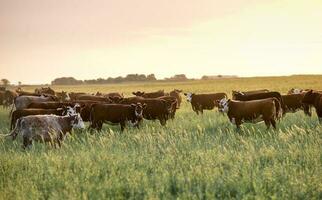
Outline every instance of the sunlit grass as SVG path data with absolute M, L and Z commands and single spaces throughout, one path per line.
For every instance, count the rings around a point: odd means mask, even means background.
M 65 139 L 62 147 L 58 149 L 42 144 L 36 143 L 27 151 L 21 148 L 21 138 L 13 142 L 0 136 L 0 199 L 84 199 L 125 198 L 146 199 L 161 198 L 200 199 L 204 198 L 213 199 L 233 198 L 266 199 L 322 199 L 322 128 L 316 117 L 309 118 L 301 112 L 286 115 L 278 124 L 278 130 L 266 130 L 265 124 L 244 124 L 239 132 L 228 121 L 227 117 L 215 111 L 206 111 L 203 116 L 198 116 L 191 111 L 191 106 L 184 102 L 175 119 L 169 120 L 164 128 L 158 122 L 146 121 L 140 129 L 127 128 L 122 134 L 118 126 L 105 125 L 102 132 L 91 134 L 86 131 L 76 131 Z M 123 91 L 128 95 L 132 91 L 139 89 L 150 91 L 163 88 L 168 91 L 175 88 L 199 92 L 224 91 L 228 92 L 233 89 L 246 89 L 267 88 L 284 92 L 292 86 L 322 88 L 322 80 L 300 78 L 295 80 L 285 78 L 286 86 L 275 80 L 257 79 L 258 85 L 251 79 L 240 80 L 185 83 L 169 83 L 142 85 L 119 85 L 63 87 L 57 89 L 84 91 L 92 92 L 98 91 Z M 0 134 L 8 134 L 8 111 L 0 109 Z

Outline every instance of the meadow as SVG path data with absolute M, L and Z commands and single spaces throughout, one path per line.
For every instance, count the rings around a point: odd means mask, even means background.
M 85 130 L 76 130 L 66 138 L 62 147 L 57 149 L 37 142 L 29 150 L 23 150 L 21 138 L 13 142 L 1 136 L 9 132 L 8 110 L 0 109 L 0 194 L 0 199 L 191 199 L 322 199 L 322 129 L 315 114 L 311 118 L 304 115 L 302 111 L 292 114 L 288 114 L 277 123 L 277 130 L 266 130 L 265 124 L 243 124 L 240 132 L 229 122 L 226 115 L 220 114 L 217 110 L 207 111 L 202 115 L 196 115 L 185 99 L 174 120 L 169 120 L 166 126 L 161 126 L 159 122 L 145 121 L 140 129 L 128 128 L 121 134 L 119 126 L 105 125 L 102 132 L 91 134 Z M 126 96 L 137 90 L 150 91 L 161 89 L 169 91 L 175 88 L 199 93 L 214 92 L 225 92 L 230 95 L 232 90 L 270 89 L 286 93 L 291 87 L 322 89 L 322 76 L 292 76 L 290 77 L 265 77 L 225 79 L 206 81 L 137 83 L 102 85 L 58 86 L 52 87 L 57 91 L 111 92 L 120 91 Z M 32 91 L 36 86 L 22 88 Z

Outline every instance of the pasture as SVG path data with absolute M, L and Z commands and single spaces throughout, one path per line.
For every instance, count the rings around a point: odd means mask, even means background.
M 310 119 L 302 111 L 292 114 L 288 114 L 277 123 L 277 130 L 266 130 L 265 124 L 244 124 L 238 133 L 225 114 L 220 114 L 217 110 L 207 111 L 201 116 L 196 115 L 184 98 L 183 103 L 174 120 L 169 120 L 164 128 L 159 123 L 145 120 L 141 129 L 127 127 L 122 134 L 119 126 L 104 125 L 103 132 L 91 134 L 86 131 L 76 131 L 67 137 L 61 148 L 55 149 L 48 145 L 36 143 L 28 150 L 21 149 L 21 138 L 13 142 L 0 136 L 0 199 L 157 199 L 322 199 L 322 129 L 315 114 Z M 285 93 L 292 87 L 322 89 L 322 76 L 294 76 L 290 77 L 275 77 L 228 79 L 205 81 L 140 83 L 104 85 L 60 86 L 53 87 L 56 91 L 97 92 L 122 92 L 128 97 L 134 90 L 152 91 L 163 89 L 167 92 L 175 88 L 199 93 L 216 92 L 225 92 L 231 96 L 231 90 L 249 90 L 265 88 Z M 7 134 L 9 126 L 8 110 L 0 108 L 0 134 Z M 31 91 L 37 86 L 22 88 Z

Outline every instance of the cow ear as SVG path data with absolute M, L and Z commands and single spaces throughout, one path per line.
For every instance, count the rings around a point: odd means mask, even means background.
M 143 103 L 142 107 L 145 108 L 147 107 L 147 104 L 145 103 Z
M 177 90 L 178 93 L 180 93 L 184 90 Z
M 184 93 L 185 96 L 187 96 L 187 93 Z
M 58 108 L 55 110 L 60 111 L 65 110 L 62 108 Z
M 133 95 L 136 95 L 138 93 L 136 92 L 132 92 Z
M 131 104 L 131 107 L 135 108 L 136 106 L 136 104 Z

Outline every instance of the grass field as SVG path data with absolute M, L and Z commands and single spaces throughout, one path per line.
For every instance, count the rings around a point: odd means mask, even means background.
M 220 114 L 216 111 L 208 111 L 201 117 L 192 112 L 190 105 L 184 101 L 174 120 L 170 120 L 164 128 L 157 122 L 145 121 L 140 130 L 128 128 L 121 134 L 119 126 L 105 125 L 103 131 L 92 135 L 85 131 L 76 131 L 64 141 L 62 148 L 55 149 L 43 144 L 35 143 L 31 149 L 24 151 L 21 147 L 21 138 L 14 142 L 0 137 L 0 199 L 103 199 L 107 198 L 118 199 L 239 199 L 322 199 L 322 126 L 318 124 L 316 114 L 311 118 L 307 117 L 301 112 L 286 115 L 278 124 L 278 129 L 266 131 L 265 124 L 243 124 L 241 131 L 237 133 L 234 126 L 229 123 L 227 116 Z M 247 90 L 266 88 L 284 93 L 292 87 L 322 89 L 322 76 L 294 76 L 292 77 L 282 77 L 227 79 L 210 81 L 196 81 L 177 83 L 142 83 L 106 85 L 68 86 L 53 87 L 57 90 L 94 92 L 98 91 L 105 92 L 120 91 L 127 95 L 136 90 L 153 91 L 159 89 L 171 90 L 175 88 L 196 92 L 226 92 L 230 94 L 232 89 Z M 7 134 L 9 125 L 8 111 L 0 109 L 0 134 Z M 23 89 L 34 90 L 33 86 Z

